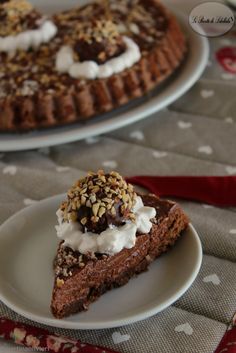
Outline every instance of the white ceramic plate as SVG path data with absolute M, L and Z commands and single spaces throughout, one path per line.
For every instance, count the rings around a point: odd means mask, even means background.
M 202 255 L 200 240 L 194 228 L 191 224 L 174 247 L 166 254 L 157 259 L 150 267 L 149 271 L 141 274 L 124 286 L 106 293 L 96 302 L 92 304 L 87 312 L 77 314 L 65 319 L 58 320 L 53 317 L 50 311 L 50 302 L 53 284 L 53 275 L 52 264 L 56 251 L 58 242 L 54 228 L 56 221 L 55 211 L 65 195 L 60 195 L 44 200 L 24 209 L 13 216 L 0 227 L 0 299 L 9 307 L 18 313 L 30 319 L 44 324 L 71 329 L 99 329 L 126 325 L 149 317 L 161 311 L 177 300 L 189 287 L 196 277 L 201 265 Z
M 47 129 L 28 133 L 18 134 L 12 134 L 0 133 L 0 151 L 10 151 L 25 150 L 71 142 L 78 140 L 105 133 L 135 122 L 141 119 L 145 118 L 171 104 L 187 91 L 200 77 L 205 67 L 208 60 L 209 52 L 208 42 L 206 38 L 200 36 L 193 32 L 188 23 L 187 16 L 177 12 L 176 14 L 188 38 L 189 46 L 189 53 L 184 63 L 177 73 L 168 80 L 162 86 L 143 98 L 134 101 L 116 110 L 94 118 L 90 121 L 86 123 L 76 123 L 70 126 Z M 47 12 L 53 12 L 53 10 L 62 9 L 79 2 L 77 0 L 51 0 L 53 1 L 43 0 L 39 1 L 35 0 L 34 2 Z M 173 5 L 171 9 L 173 12 Z

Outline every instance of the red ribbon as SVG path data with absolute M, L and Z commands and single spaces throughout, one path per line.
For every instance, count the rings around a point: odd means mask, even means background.
M 0 337 L 6 340 L 12 341 L 17 344 L 31 348 L 41 352 L 60 353 L 118 353 L 114 351 L 106 348 L 95 346 L 85 343 L 56 335 L 52 334 L 48 331 L 44 329 L 17 322 L 4 318 L 0 318 Z
M 214 353 L 236 353 L 236 327 L 232 327 L 231 329 L 226 332 L 217 348 Z
M 147 189 L 151 192 L 159 196 L 167 196 L 180 198 L 188 200 L 196 201 L 210 204 L 221 207 L 232 207 L 236 206 L 236 176 L 135 176 L 126 178 L 128 182 L 141 186 Z

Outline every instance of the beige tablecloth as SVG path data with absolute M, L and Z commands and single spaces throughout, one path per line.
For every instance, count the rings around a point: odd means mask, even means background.
M 0 154 L 0 223 L 15 212 L 33 202 L 64 191 L 78 178 L 79 171 L 96 170 L 100 168 L 107 170 L 116 169 L 124 175 L 146 174 L 159 175 L 236 175 L 236 76 L 226 71 L 215 59 L 215 52 L 221 47 L 236 46 L 236 37 L 229 36 L 210 40 L 211 48 L 211 56 L 203 76 L 188 93 L 167 109 L 157 113 L 149 118 L 130 126 L 100 137 L 56 147 L 25 152 Z M 113 329 L 90 331 L 73 331 L 58 329 L 53 331 L 91 343 L 98 344 L 126 353 L 210 353 L 217 347 L 236 309 L 236 218 L 234 209 L 221 209 L 196 203 L 182 201 L 181 203 L 200 235 L 204 251 L 202 268 L 195 282 L 179 301 L 164 311 L 146 320 L 130 325 Z M 0 303 L 0 314 L 17 320 L 27 321 Z M 114 338 L 114 331 L 123 335 L 123 342 L 118 343 Z

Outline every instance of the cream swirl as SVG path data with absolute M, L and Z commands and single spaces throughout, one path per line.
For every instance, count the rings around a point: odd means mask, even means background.
M 71 47 L 67 46 L 63 46 L 59 51 L 56 57 L 56 68 L 58 72 L 63 73 L 68 73 L 71 77 L 76 78 L 94 79 L 99 78 L 104 78 L 112 76 L 113 74 L 121 72 L 126 69 L 132 66 L 141 59 L 141 53 L 139 48 L 137 44 L 130 38 L 124 36 L 123 39 L 126 45 L 126 51 L 117 57 L 111 59 L 101 65 L 98 64 L 94 61 L 75 62 L 73 56 L 73 51 Z
M 53 22 L 49 20 L 45 20 L 38 29 L 28 30 L 20 33 L 16 35 L 12 35 L 4 37 L 0 37 L 0 52 L 13 53 L 20 49 L 25 51 L 31 48 L 36 48 L 40 46 L 40 44 L 49 42 L 57 33 L 57 28 Z
M 135 246 L 137 232 L 142 233 L 149 233 L 152 226 L 151 219 L 155 217 L 156 213 L 156 208 L 144 206 L 141 197 L 137 196 L 135 205 L 133 210 L 136 220 L 135 222 L 127 221 L 124 225 L 117 227 L 111 226 L 99 234 L 88 232 L 83 233 L 81 225 L 77 222 L 70 221 L 65 223 L 63 220 L 63 214 L 61 210 L 57 210 L 58 224 L 56 228 L 58 238 L 64 241 L 63 245 L 71 248 L 72 250 L 81 252 L 83 255 L 89 252 L 93 252 L 113 255 L 125 248 L 129 249 Z

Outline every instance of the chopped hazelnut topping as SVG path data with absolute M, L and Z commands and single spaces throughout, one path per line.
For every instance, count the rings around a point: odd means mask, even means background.
M 24 13 L 25 14 L 29 12 L 33 9 L 33 7 L 31 3 L 25 0 L 10 0 L 3 3 L 2 6 L 7 12 L 11 12 L 12 15 L 16 12 Z
M 25 30 L 27 25 L 27 16 L 31 14 L 31 18 L 29 22 L 35 19 L 36 21 L 40 17 L 33 8 L 32 4 L 25 0 L 11 0 L 0 4 L 0 19 L 1 17 L 0 26 L 0 36 L 15 35 Z
M 114 42 L 114 41 L 119 34 L 119 33 L 116 26 L 112 21 L 108 20 L 97 20 L 92 24 L 78 24 L 77 31 L 78 29 L 79 36 L 78 38 L 84 40 L 89 43 L 96 42 L 100 42 L 105 38 L 112 42 Z
M 56 281 L 57 287 L 61 288 L 63 286 L 64 282 L 64 280 L 59 278 L 58 277 Z
M 107 228 L 108 223 L 116 225 L 121 224 L 126 220 L 136 221 L 132 210 L 135 203 L 136 193 L 135 193 L 132 185 L 126 183 L 126 182 L 119 173 L 113 171 L 107 174 L 100 170 L 96 173 L 89 173 L 86 177 L 79 180 L 76 183 L 68 192 L 68 197 L 67 201 L 62 203 L 61 208 L 64 215 L 64 221 L 77 221 L 84 227 L 90 231 L 99 233 Z
M 73 267 L 78 266 L 82 268 L 85 264 L 85 256 L 79 253 L 80 252 L 75 252 L 67 247 L 65 247 L 61 245 L 58 252 L 55 262 L 55 268 L 54 268 L 56 276 L 71 277 L 73 273 Z M 63 280 L 64 279 L 58 278 L 59 280 L 59 286 Z M 94 257 L 95 261 L 98 258 Z M 82 263 L 84 265 L 79 265 Z

